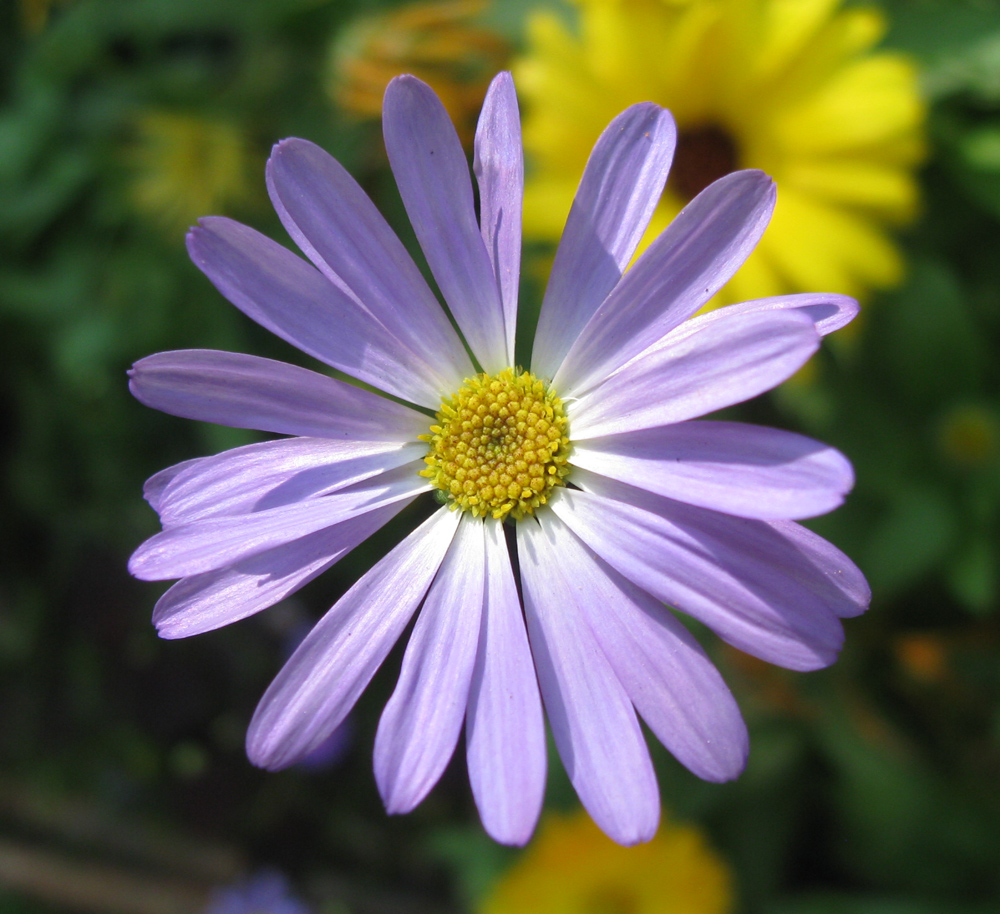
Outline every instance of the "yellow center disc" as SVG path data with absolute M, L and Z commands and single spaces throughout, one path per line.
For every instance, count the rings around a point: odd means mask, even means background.
M 422 472 L 452 503 L 452 507 L 470 511 L 474 516 L 511 517 L 519 519 L 547 502 L 552 487 L 562 485 L 569 472 L 567 422 L 561 400 L 531 373 L 507 369 L 495 375 L 481 374 L 467 380 L 453 396 L 443 399 L 436 423 L 422 439 L 430 444 L 426 468 Z

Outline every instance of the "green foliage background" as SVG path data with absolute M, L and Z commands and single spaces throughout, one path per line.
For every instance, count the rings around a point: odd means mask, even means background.
M 327 769 L 262 774 L 246 762 L 241 739 L 252 709 L 302 625 L 319 615 L 398 534 L 399 524 L 380 534 L 286 605 L 224 630 L 183 642 L 159 642 L 147 618 L 161 588 L 130 580 L 126 556 L 158 526 L 141 497 L 142 480 L 168 464 L 254 440 L 247 433 L 187 422 L 147 410 L 128 396 L 125 371 L 140 356 L 171 348 L 221 348 L 307 362 L 227 305 L 185 256 L 182 235 L 136 209 L 132 195 L 136 125 L 148 109 L 166 110 L 234 123 L 246 140 L 252 167 L 246 194 L 225 212 L 277 238 L 286 238 L 263 193 L 263 162 L 274 139 L 297 134 L 319 142 L 356 174 L 407 240 L 410 234 L 379 148 L 378 126 L 349 119 L 325 95 L 322 78 L 331 44 L 356 14 L 391 5 L 357 0 L 77 0 L 55 5 L 41 28 L 26 27 L 23 7 L 6 0 L 0 10 L 0 912 L 152 910 L 96 900 L 70 907 L 3 874 L 20 851 L 39 863 L 42 883 L 59 879 L 61 865 L 103 874 L 138 905 L 152 885 L 197 895 L 254 867 L 280 867 L 318 912 L 467 910 L 516 855 L 481 835 L 460 758 L 417 813 L 386 818 L 375 791 L 369 758 L 378 714 L 393 686 L 398 651 L 360 702 L 344 756 Z M 918 59 L 932 112 L 923 217 L 901 238 L 910 266 L 906 285 L 869 303 L 856 345 L 824 351 L 816 384 L 787 388 L 742 410 L 745 417 L 808 432 L 843 449 L 854 462 L 859 482 L 846 506 L 814 526 L 853 556 L 870 576 L 875 596 L 869 614 L 848 624 L 847 646 L 837 666 L 809 676 L 762 668 L 720 651 L 718 659 L 752 726 L 752 761 L 742 780 L 722 787 L 701 783 L 656 749 L 665 806 L 674 817 L 700 823 L 735 871 L 742 911 L 781 914 L 980 914 L 1000 910 L 1000 6 L 993 0 L 885 0 L 893 25 L 886 42 Z M 552 753 L 548 804 L 559 809 L 576 801 Z M 495 9 L 493 23 L 516 41 L 528 1 Z

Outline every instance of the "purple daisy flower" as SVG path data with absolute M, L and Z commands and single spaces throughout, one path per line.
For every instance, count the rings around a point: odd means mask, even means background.
M 851 465 L 838 451 L 794 433 L 698 417 L 762 393 L 788 378 L 817 350 L 821 336 L 848 323 L 858 306 L 843 296 L 823 294 L 767 298 L 692 317 L 737 270 L 762 235 L 774 205 L 775 185 L 759 170 L 731 173 L 702 192 L 626 272 L 666 180 L 677 134 L 670 113 L 651 103 L 633 105 L 608 125 L 591 154 L 554 261 L 527 371 L 514 367 L 523 165 L 516 97 L 510 74 L 499 74 L 486 97 L 474 147 L 480 218 L 466 160 L 442 104 L 425 84 L 407 75 L 390 83 L 384 101 L 384 139 L 403 202 L 458 333 L 388 224 L 345 169 L 315 145 L 295 138 L 277 144 L 267 166 L 267 183 L 276 211 L 310 263 L 252 229 L 224 218 L 205 218 L 188 236 L 190 255 L 226 298 L 259 323 L 314 357 L 394 399 L 308 370 L 247 355 L 199 350 L 162 353 L 136 363 L 130 388 L 143 403 L 175 415 L 292 436 L 177 465 L 152 477 L 145 492 L 165 527 L 132 556 L 132 574 L 150 580 L 181 578 L 156 605 L 153 622 L 167 639 L 214 629 L 273 605 L 326 569 L 423 493 L 434 492 L 445 504 L 362 577 L 316 625 L 265 692 L 250 726 L 246 747 L 253 763 L 277 770 L 304 758 L 340 724 L 418 609 L 398 682 L 379 723 L 373 755 L 377 784 L 390 814 L 412 810 L 440 778 L 465 725 L 469 779 L 486 830 L 499 841 L 520 844 L 530 837 L 541 809 L 546 771 L 543 705 L 561 758 L 582 802 L 603 831 L 623 845 L 650 839 L 658 826 L 659 792 L 637 714 L 680 761 L 701 778 L 719 782 L 736 777 L 745 764 L 749 739 L 736 703 L 713 664 L 668 606 L 696 618 L 733 646 L 786 668 L 809 671 L 833 663 L 843 641 L 841 619 L 864 611 L 870 594 L 862 574 L 842 552 L 795 522 L 837 507 L 853 484 Z M 503 522 L 514 530 L 520 581 L 516 581 Z
M 292 895 L 288 882 L 282 874 L 272 870 L 266 870 L 238 884 L 216 890 L 213 894 L 204 914 L 310 914 L 309 909 Z

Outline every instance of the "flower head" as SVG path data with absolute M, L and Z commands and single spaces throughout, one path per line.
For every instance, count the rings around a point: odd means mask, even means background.
M 733 907 L 732 878 L 726 865 L 708 845 L 702 833 L 693 826 L 664 822 L 654 840 L 638 848 L 623 848 L 609 841 L 584 813 L 567 816 L 549 813 L 542 821 L 538 836 L 478 907 L 482 914 L 517 914 L 533 910 L 556 914 L 725 914 Z
M 275 871 L 265 870 L 238 884 L 215 890 L 204 914 L 309 914 L 309 909 L 292 895 L 286 879 L 283 875 Z
M 250 164 L 254 157 L 249 140 L 235 124 L 222 120 L 210 120 L 200 116 L 151 110 L 144 113 L 136 122 L 136 137 L 128 152 L 128 160 L 133 173 L 131 191 L 132 200 L 139 211 L 173 232 L 186 227 L 199 213 L 228 205 L 245 203 L 250 196 L 247 179 Z
M 413 74 L 427 82 L 441 99 L 465 144 L 471 142 L 478 112 L 491 77 L 510 57 L 510 49 L 506 41 L 494 31 L 484 27 L 480 20 L 489 8 L 488 0 L 426 0 L 359 17 L 340 33 L 331 49 L 327 86 L 328 92 L 340 108 L 360 118 L 378 118 L 384 91 L 391 78 L 404 73 Z
M 864 611 L 869 595 L 863 576 L 843 554 L 795 521 L 836 507 L 852 484 L 851 466 L 839 452 L 798 434 L 697 417 L 769 390 L 803 365 L 826 333 L 850 321 L 858 306 L 841 295 L 818 294 L 761 299 L 691 318 L 741 264 L 762 234 L 774 203 L 774 185 L 761 171 L 734 172 L 702 191 L 626 273 L 667 176 L 676 139 L 672 116 L 651 102 L 634 105 L 613 120 L 593 149 L 558 249 L 526 371 L 514 361 L 523 171 L 517 103 L 509 73 L 492 82 L 478 126 L 474 161 L 480 216 L 461 144 L 438 97 L 416 77 L 398 77 L 386 90 L 383 125 L 388 155 L 411 222 L 457 331 L 393 232 L 353 179 L 320 148 L 296 138 L 276 145 L 266 177 L 276 211 L 309 262 L 246 226 L 224 218 L 205 218 L 188 236 L 191 258 L 228 299 L 260 324 L 322 361 L 393 398 L 292 365 L 234 353 L 192 350 L 152 355 L 134 365 L 130 388 L 143 403 L 177 415 L 291 436 L 180 464 L 150 478 L 145 493 L 165 527 L 134 553 L 130 570 L 144 580 L 181 578 L 156 605 L 154 623 L 165 638 L 215 629 L 274 604 L 325 570 L 416 498 L 433 491 L 444 504 L 365 574 L 312 629 L 267 690 L 249 727 L 247 750 L 255 764 L 277 770 L 305 757 L 341 723 L 415 613 L 419 613 L 375 740 L 375 776 L 389 812 L 406 812 L 420 803 L 444 770 L 465 724 L 470 781 L 486 829 L 501 842 L 524 843 L 541 809 L 546 769 L 543 704 L 561 757 L 581 799 L 599 826 L 620 844 L 650 839 L 660 812 L 655 776 L 636 712 L 683 764 L 708 781 L 733 779 L 744 766 L 748 735 L 732 695 L 700 646 L 664 603 L 690 614 L 748 653 L 792 669 L 816 669 L 834 661 L 843 637 L 840 618 Z M 517 551 L 520 589 L 514 578 L 510 543 Z
M 913 64 L 899 54 L 871 50 L 886 28 L 882 14 L 871 8 L 837 9 L 840 0 L 576 0 L 580 27 L 573 31 L 550 12 L 536 12 L 530 21 L 528 50 L 516 67 L 521 92 L 531 104 L 525 124 L 525 145 L 533 166 L 525 197 L 525 231 L 528 236 L 557 240 L 592 142 L 623 103 L 651 99 L 672 109 L 680 132 L 673 170 L 640 250 L 654 239 L 689 200 L 714 180 L 739 168 L 761 168 L 775 179 L 781 195 L 769 230 L 745 265 L 716 299 L 716 304 L 819 287 L 852 295 L 897 283 L 902 275 L 902 259 L 883 227 L 911 218 L 918 200 L 912 169 L 922 156 L 923 109 Z

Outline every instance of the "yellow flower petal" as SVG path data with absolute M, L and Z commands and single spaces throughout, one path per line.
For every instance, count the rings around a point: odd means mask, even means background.
M 554 241 L 559 239 L 566 221 L 578 183 L 575 179 L 569 178 L 564 180 L 550 179 L 543 182 L 535 182 L 524 197 L 523 228 L 525 233 L 540 239 Z
M 567 817 L 552 814 L 542 822 L 540 833 L 480 907 L 481 914 L 523 914 L 536 911 L 548 914 L 594 914 L 600 912 L 639 914 L 728 914 L 733 904 L 730 873 L 720 858 L 711 850 L 701 833 L 693 827 L 663 823 L 653 841 L 636 847 L 621 847 L 603 835 L 584 812 Z
M 910 175 L 896 168 L 882 164 L 863 161 L 838 160 L 830 161 L 797 162 L 789 164 L 780 177 L 781 186 L 793 187 L 799 192 L 827 203 L 854 205 L 896 221 L 904 221 L 912 217 L 917 207 L 918 191 L 915 181 Z
M 771 222 L 758 248 L 774 263 L 791 288 L 841 293 L 856 296 L 867 287 L 887 287 L 897 284 L 903 277 L 903 267 L 900 255 L 894 245 L 864 217 L 779 187 L 778 200 Z
M 800 154 L 849 152 L 876 146 L 883 141 L 913 131 L 923 119 L 923 107 L 915 92 L 916 80 L 914 69 L 908 62 L 894 55 L 883 54 L 855 62 L 843 68 L 806 103 L 795 109 L 786 111 L 775 123 L 775 132 L 783 146 Z
M 429 83 L 441 99 L 466 145 L 471 143 L 479 110 L 489 82 L 496 70 L 506 66 L 510 51 L 506 41 L 479 21 L 488 8 L 487 0 L 425 0 L 385 11 L 358 17 L 339 33 L 330 50 L 326 86 L 329 95 L 340 108 L 359 118 L 376 117 L 380 114 L 385 87 L 392 78 L 402 73 L 410 73 Z
M 213 120 L 194 115 L 152 110 L 140 115 L 135 126 L 135 137 L 125 154 L 132 171 L 131 198 L 137 209 L 180 238 L 193 221 L 206 213 L 219 212 L 248 201 L 254 193 L 246 177 L 254 163 L 254 153 L 247 138 L 237 125 L 224 120 Z
M 763 76 L 779 72 L 789 64 L 827 22 L 840 0 L 775 0 L 762 7 L 764 32 L 759 54 L 758 72 Z

